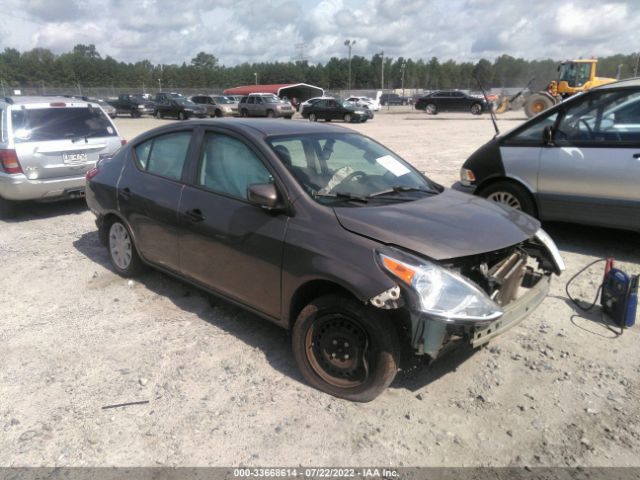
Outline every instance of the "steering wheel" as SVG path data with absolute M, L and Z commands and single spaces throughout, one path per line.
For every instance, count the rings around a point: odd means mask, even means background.
M 364 177 L 368 174 L 362 171 L 359 170 L 352 172 L 349 174 L 339 183 L 333 188 L 332 187 L 331 191 L 335 191 L 337 187 L 343 184 L 345 184 L 352 181 L 356 178 L 360 177 Z

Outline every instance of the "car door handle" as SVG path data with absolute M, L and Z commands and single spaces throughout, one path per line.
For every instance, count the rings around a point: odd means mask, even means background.
M 633 158 L 638 159 L 640 158 L 640 153 L 634 153 L 633 156 Z
M 200 222 L 204 220 L 205 218 L 202 213 L 200 209 L 195 208 L 195 209 L 188 210 L 185 214 L 192 222 Z

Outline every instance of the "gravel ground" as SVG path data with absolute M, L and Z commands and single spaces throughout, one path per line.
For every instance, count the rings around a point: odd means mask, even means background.
M 109 267 L 106 249 L 99 244 L 93 217 L 81 201 L 56 204 L 23 206 L 18 219 L 0 225 L 0 466 L 144 466 L 271 465 L 508 466 L 640 466 L 639 346 L 637 325 L 618 337 L 603 321 L 597 309 L 587 315 L 577 311 L 567 300 L 563 285 L 568 278 L 593 259 L 615 256 L 625 270 L 640 272 L 639 235 L 619 231 L 561 224 L 544 225 L 563 251 L 568 271 L 553 283 L 550 296 L 527 320 L 481 350 L 455 349 L 431 365 L 400 372 L 394 384 L 373 403 L 356 404 L 332 398 L 305 385 L 294 364 L 286 332 L 246 312 L 153 270 L 132 282 L 115 275 Z M 451 114 L 431 116 L 399 108 L 379 113 L 373 121 L 350 127 L 383 142 L 439 182 L 451 186 L 467 156 L 494 134 L 489 117 Z M 591 300 L 602 276 L 600 265 L 576 281 L 573 294 Z M 167 120 L 119 118 L 116 123 L 128 139 Z M 520 113 L 499 117 L 503 131 L 525 120 Z M 103 406 L 138 401 L 149 402 L 110 410 Z

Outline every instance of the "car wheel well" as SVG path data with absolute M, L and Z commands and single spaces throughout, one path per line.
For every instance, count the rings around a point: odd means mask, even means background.
M 487 180 L 476 188 L 474 195 L 481 196 L 483 191 L 493 185 L 497 183 L 505 182 L 510 183 L 517 185 L 526 191 L 529 195 L 535 210 L 535 217 L 539 219 L 539 209 L 536 197 L 527 186 L 523 183 L 515 179 L 508 177 L 494 177 Z
M 336 283 L 325 280 L 314 280 L 300 286 L 294 294 L 290 303 L 288 324 L 291 331 L 301 311 L 310 303 L 317 298 L 327 295 L 337 295 L 361 301 L 359 298 L 346 288 Z M 390 321 L 395 325 L 400 341 L 403 346 L 410 345 L 411 339 L 411 321 L 408 313 L 405 309 L 387 310 L 390 317 Z M 410 351 L 410 347 L 402 350 Z
M 299 314 L 303 308 L 316 298 L 329 294 L 340 295 L 352 298 L 357 298 L 353 293 L 339 284 L 325 280 L 313 280 L 302 285 L 298 288 L 292 297 L 289 308 L 289 327 L 292 328 Z

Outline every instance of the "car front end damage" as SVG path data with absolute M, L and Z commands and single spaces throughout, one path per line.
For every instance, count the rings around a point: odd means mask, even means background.
M 370 302 L 374 307 L 390 310 L 404 309 L 410 319 L 411 346 L 417 355 L 427 355 L 434 360 L 448 342 L 459 340 L 465 341 L 477 348 L 515 326 L 532 313 L 548 294 L 552 274 L 561 274 L 564 269 L 564 264 L 556 246 L 544 230 L 539 229 L 534 236 L 518 244 L 495 251 L 442 261 L 434 262 L 413 255 L 394 247 L 384 247 L 377 252 L 380 267 L 398 281 L 396 286 L 372 298 Z

